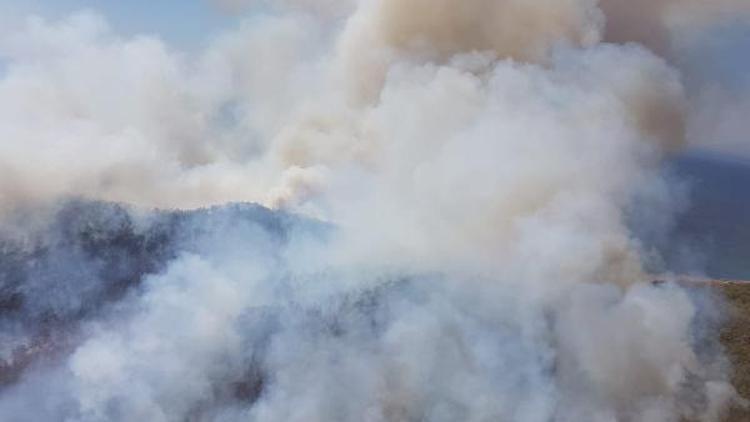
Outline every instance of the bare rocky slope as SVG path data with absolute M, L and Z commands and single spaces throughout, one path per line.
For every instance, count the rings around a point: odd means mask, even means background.
M 732 381 L 739 394 L 743 397 L 750 398 L 750 282 L 715 282 L 711 285 L 722 293 L 729 303 L 729 317 L 722 330 L 721 337 L 732 365 Z M 735 408 L 727 418 L 727 422 L 737 422 L 750 421 L 750 409 Z

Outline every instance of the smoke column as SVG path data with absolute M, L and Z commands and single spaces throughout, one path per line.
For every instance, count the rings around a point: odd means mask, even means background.
M 689 100 L 664 38 L 674 25 L 699 25 L 748 8 L 745 2 L 693 2 L 676 12 L 676 1 L 649 2 L 649 21 L 633 20 L 631 3 L 588 0 L 292 0 L 279 3 L 220 1 L 227 10 L 254 9 L 253 16 L 194 55 L 175 51 L 154 37 L 121 38 L 95 13 L 80 13 L 57 22 L 31 17 L 20 29 L 0 34 L 0 139 L 2 265 L 0 419 L 39 421 L 236 421 L 478 421 L 559 422 L 716 420 L 737 397 L 727 380 L 728 368 L 707 325 L 706 303 L 675 284 L 651 285 L 651 257 L 628 225 L 635 213 L 652 230 L 667 229 L 677 201 L 659 171 L 659 161 L 685 144 Z M 247 205 L 210 207 L 229 202 L 257 202 L 271 209 Z

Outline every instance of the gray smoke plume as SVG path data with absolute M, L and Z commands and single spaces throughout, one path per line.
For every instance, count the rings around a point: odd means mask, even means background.
M 0 143 L 2 226 L 0 305 L 4 363 L 0 368 L 0 420 L 434 421 L 715 421 L 737 396 L 727 381 L 728 369 L 708 325 L 715 323 L 709 299 L 671 283 L 652 284 L 650 252 L 634 233 L 633 222 L 657 231 L 669 227 L 670 214 L 679 206 L 658 168 L 662 158 L 683 146 L 690 107 L 682 80 L 657 41 L 630 38 L 630 17 L 612 2 L 588 0 L 439 0 L 295 1 L 257 5 L 256 15 L 194 55 L 178 52 L 153 37 L 122 38 L 111 31 L 102 17 L 86 12 L 55 23 L 32 17 L 22 29 L 0 36 L 0 55 L 8 62 L 0 83 Z M 669 31 L 671 2 L 658 3 L 652 24 Z M 681 22 L 717 19 L 697 5 Z M 245 200 L 272 208 L 248 205 L 208 206 Z M 86 199 L 59 202 L 70 195 Z

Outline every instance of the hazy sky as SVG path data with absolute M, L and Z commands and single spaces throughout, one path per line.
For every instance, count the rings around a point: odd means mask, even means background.
M 692 129 L 694 143 L 725 151 L 739 152 L 743 157 L 750 157 L 750 143 L 747 139 L 748 125 L 744 116 L 750 111 L 750 23 L 738 19 L 734 22 L 725 22 L 708 29 L 681 35 L 672 40 L 680 54 L 676 59 L 691 94 L 695 99 L 694 106 L 700 117 Z M 213 0 L 0 0 L 0 34 L 23 24 L 25 17 L 34 14 L 53 20 L 81 10 L 91 10 L 103 15 L 115 33 L 125 36 L 139 34 L 156 35 L 174 48 L 185 51 L 197 50 L 206 45 L 219 33 L 236 25 L 243 17 L 223 12 Z M 3 69 L 3 58 L 0 56 L 0 75 Z
M 104 15 L 115 31 L 124 35 L 141 34 L 157 35 L 170 44 L 183 48 L 199 45 L 219 31 L 236 23 L 241 18 L 223 12 L 210 0 L 0 0 L 0 14 L 6 17 L 0 19 L 0 23 L 7 25 L 9 20 L 17 20 L 25 15 L 36 14 L 51 18 L 61 17 L 77 11 L 92 10 Z M 742 22 L 727 22 L 726 24 L 687 39 L 674 40 L 680 44 L 685 44 L 683 61 L 698 73 L 689 76 L 713 79 L 718 83 L 746 89 L 750 81 L 750 54 L 735 54 L 739 51 L 750 51 L 750 26 Z
M 37 0 L 0 0 L 0 14 L 5 15 L 5 19 L 0 18 L 0 23 L 7 24 L 6 20 L 11 19 L 16 20 L 30 14 L 37 14 L 51 18 L 64 16 L 76 11 L 85 10 L 94 10 L 104 15 L 116 31 L 123 34 L 157 34 L 167 42 L 183 47 L 187 47 L 199 44 L 221 29 L 231 25 L 237 18 L 223 13 L 208 0 Z

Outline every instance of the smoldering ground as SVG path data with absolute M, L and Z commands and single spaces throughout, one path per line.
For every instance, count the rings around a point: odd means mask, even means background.
M 628 43 L 627 15 L 609 2 L 586 1 L 290 1 L 261 7 L 244 25 L 218 38 L 195 56 L 177 52 L 154 37 L 121 38 L 96 14 L 84 13 L 53 23 L 37 17 L 2 37 L 0 50 L 8 63 L 0 84 L 0 158 L 3 219 L 2 320 L 5 358 L 0 416 L 17 420 L 387 420 L 638 421 L 716 420 L 735 398 L 724 359 L 708 325 L 716 323 L 709 299 L 673 284 L 651 284 L 653 252 L 637 233 L 661 239 L 682 203 L 660 171 L 660 161 L 684 145 L 690 106 L 683 80 L 658 42 Z M 721 15 L 697 1 L 679 25 L 711 21 Z M 648 24 L 670 32 L 672 2 L 661 2 Z M 194 209 L 231 201 L 255 201 L 277 209 L 240 205 L 188 211 L 147 211 L 151 207 Z M 59 202 L 70 195 L 131 204 L 135 207 L 85 201 Z M 724 6 L 743 11 L 744 2 Z

